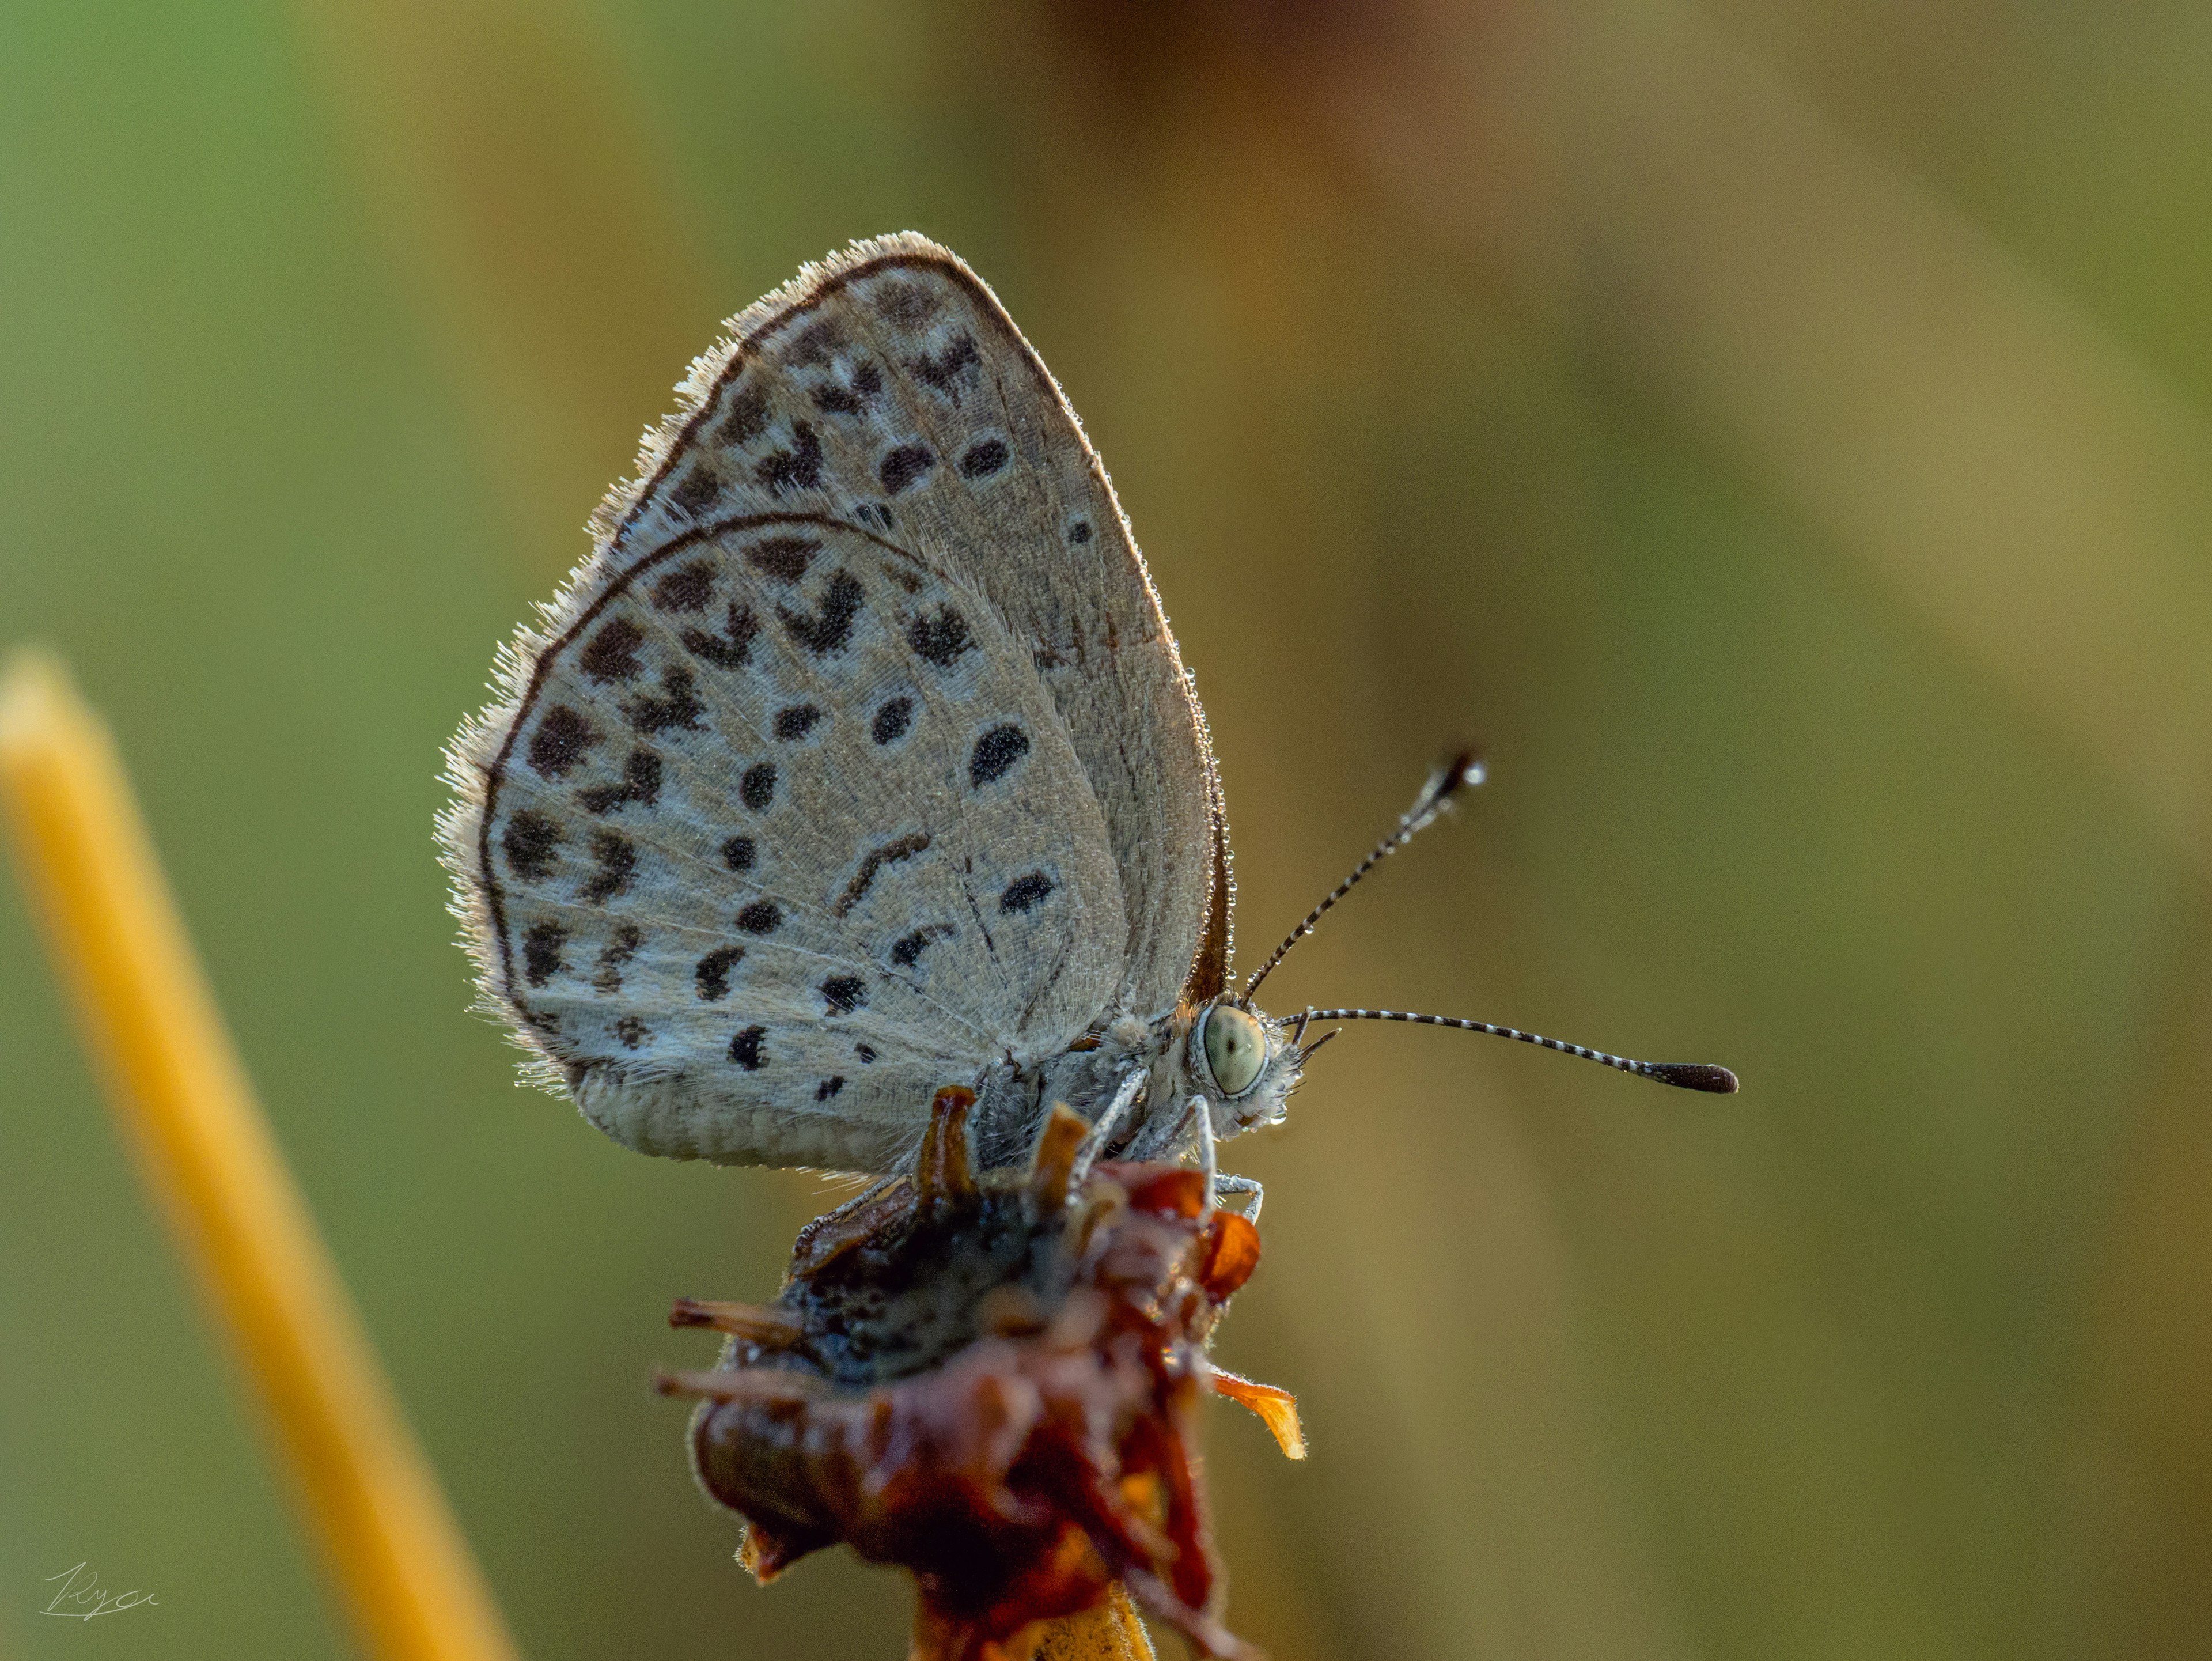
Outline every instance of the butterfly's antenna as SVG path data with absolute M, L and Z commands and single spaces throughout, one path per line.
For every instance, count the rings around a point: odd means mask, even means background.
M 1431 775 L 1395 830 L 1373 849 L 1333 891 L 1306 916 L 1245 984 L 1242 996 L 1247 1000 L 1297 943 L 1313 929 L 1317 922 L 1380 861 L 1400 849 L 1436 818 L 1461 789 L 1481 783 L 1485 776 L 1485 766 L 1472 750 L 1462 750 Z
M 1596 1062 L 1620 1070 L 1680 1087 L 1715 1093 L 1734 1093 L 1739 1087 L 1737 1078 L 1729 1068 L 1714 1064 L 1656 1063 L 1629 1059 L 1503 1025 L 1422 1013 L 1359 1008 L 1309 1009 L 1279 1024 L 1361 1019 L 1389 1020 L 1435 1025 L 1510 1038 Z

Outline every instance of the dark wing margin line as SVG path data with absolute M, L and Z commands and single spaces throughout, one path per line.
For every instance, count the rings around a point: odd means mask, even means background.
M 1217 776 L 1210 776 L 1210 820 L 1213 850 L 1206 925 L 1182 995 L 1183 1003 L 1200 1006 L 1218 995 L 1229 983 L 1233 941 L 1234 882 L 1226 819 Z M 1209 775 L 1214 772 L 1209 754 Z
M 987 285 L 951 252 L 931 246 L 934 252 L 909 246 L 839 269 L 822 267 L 801 295 L 730 342 L 727 359 L 712 380 L 696 391 L 698 405 L 679 426 L 653 436 L 660 453 L 653 472 L 626 487 L 630 499 L 617 520 L 602 532 L 601 551 L 611 555 L 619 549 L 636 520 L 717 406 L 720 394 L 743 370 L 764 342 L 840 290 L 891 267 L 928 267 L 951 279 L 975 300 L 980 313 L 1007 335 L 1063 406 L 1066 405 L 1056 381 Z M 610 499 L 620 495 L 625 487 L 617 486 Z M 805 282 L 811 273 L 803 271 L 797 281 Z

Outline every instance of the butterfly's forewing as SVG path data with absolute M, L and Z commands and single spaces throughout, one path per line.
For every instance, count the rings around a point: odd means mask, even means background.
M 860 244 L 751 307 L 732 325 L 733 346 L 702 360 L 688 389 L 699 405 L 649 452 L 642 485 L 610 500 L 601 523 L 617 550 L 640 550 L 684 532 L 702 513 L 803 502 L 884 531 L 975 584 L 1033 654 L 1106 817 L 1131 920 L 1120 1005 L 1148 1011 L 1172 1004 L 1194 965 L 1212 885 L 1218 789 L 1203 721 L 1157 595 L 1102 467 L 1052 376 L 982 283 L 951 252 L 910 234 Z
M 1005 1056 L 1051 1054 L 1101 1015 L 1170 1006 L 1197 956 L 1221 842 L 1210 751 L 1170 635 L 1103 475 L 1051 379 L 981 284 L 951 255 L 915 237 L 861 245 L 740 316 L 731 344 L 695 365 L 684 411 L 649 445 L 641 483 L 609 501 L 596 554 L 507 661 L 510 695 L 458 741 L 447 839 L 489 994 L 569 1080 L 595 1121 L 648 1152 L 884 1169 L 919 1132 L 932 1091 Z

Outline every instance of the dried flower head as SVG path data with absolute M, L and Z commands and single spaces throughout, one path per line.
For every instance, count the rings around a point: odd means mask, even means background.
M 915 1654 L 943 1661 L 1024 1654 L 1034 1623 L 1091 1609 L 1121 1582 L 1140 1607 L 1213 1657 L 1253 1654 L 1218 1622 L 1218 1590 L 1194 1448 L 1197 1399 L 1210 1388 L 1254 1406 L 1293 1456 L 1303 1451 L 1289 1396 L 1212 1369 L 1204 1349 L 1224 1304 L 1257 1265 L 1258 1232 L 1244 1217 L 1209 1206 L 1200 1171 L 1153 1163 L 1085 1165 L 1085 1121 L 1061 1108 L 1048 1123 L 1029 1170 L 970 1171 L 964 1121 L 973 1095 L 951 1088 L 939 1092 L 915 1171 L 811 1225 L 799 1237 L 787 1282 L 772 1306 L 681 1302 L 672 1321 L 729 1333 L 720 1370 L 665 1377 L 663 1389 L 703 1398 L 690 1430 L 695 1467 L 706 1492 L 750 1523 L 741 1560 L 764 1581 L 811 1550 L 843 1540 L 868 1559 L 912 1569 L 919 1589 Z

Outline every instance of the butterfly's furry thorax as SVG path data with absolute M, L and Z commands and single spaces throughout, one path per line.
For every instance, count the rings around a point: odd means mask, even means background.
M 1095 1125 L 1105 1118 L 1125 1092 L 1131 1092 L 1104 1137 L 1103 1151 L 1115 1158 L 1179 1158 L 1202 1145 L 1197 1114 L 1206 1111 L 1215 1141 L 1279 1120 L 1301 1075 L 1297 1052 L 1276 1023 L 1224 996 L 1196 1007 L 1187 1004 L 1150 1019 L 1127 1014 L 1040 1064 L 1004 1063 L 977 1081 L 976 1136 L 980 1156 L 987 1165 L 1012 1164 L 1024 1157 L 1055 1103 L 1069 1106 Z M 1203 1039 L 1205 1025 L 1225 1009 L 1246 1020 L 1265 1048 L 1249 1078 L 1231 1080 L 1240 1086 L 1231 1092 L 1208 1067 Z

